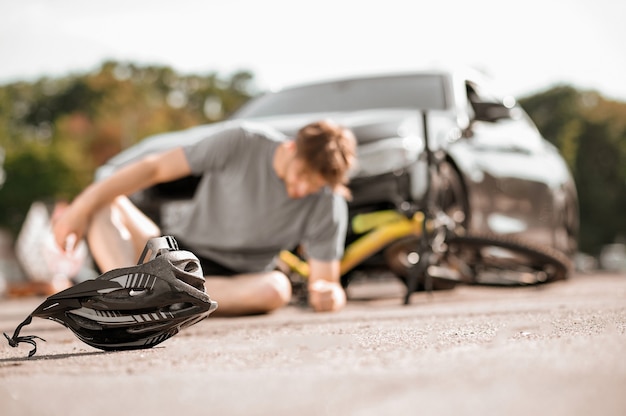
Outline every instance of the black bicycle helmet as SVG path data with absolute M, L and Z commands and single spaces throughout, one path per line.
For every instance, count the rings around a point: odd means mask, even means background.
M 203 275 L 199 260 L 192 252 L 179 250 L 175 238 L 168 236 L 148 240 L 137 266 L 111 270 L 92 280 L 85 281 L 49 297 L 17 327 L 12 337 L 4 334 L 13 348 L 21 342 L 29 343 L 34 347 L 29 354 L 29 358 L 36 353 L 36 339 L 44 340 L 37 336 L 18 336 L 22 327 L 29 324 L 34 316 L 54 320 L 69 328 L 80 340 L 93 347 L 105 350 L 122 350 L 150 348 L 177 334 L 182 329 L 192 325 L 209 316 L 217 307 L 217 302 L 211 300 L 205 292 Z M 149 262 L 143 261 L 150 252 Z

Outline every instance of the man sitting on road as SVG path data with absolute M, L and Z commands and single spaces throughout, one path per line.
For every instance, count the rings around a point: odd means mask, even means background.
M 310 266 L 309 303 L 315 311 L 337 311 L 345 305 L 346 297 L 340 284 L 339 260 L 343 253 L 347 221 L 347 174 L 355 159 L 356 140 L 350 131 L 329 121 L 320 121 L 304 126 L 293 139 L 287 139 L 282 133 L 264 126 L 249 123 L 227 128 L 192 145 L 148 156 L 122 168 L 111 176 L 86 188 L 54 222 L 53 228 L 57 244 L 63 249 L 70 240 L 86 237 L 96 262 L 102 271 L 135 265 L 147 240 L 161 234 L 161 230 L 126 197 L 158 183 L 172 181 L 193 174 L 203 176 L 194 196 L 191 214 L 176 224 L 171 233 L 182 248 L 193 252 L 201 261 L 206 280 L 206 292 L 219 303 L 218 313 L 232 316 L 270 312 L 288 303 L 291 297 L 291 285 L 286 275 L 276 269 L 275 260 L 279 251 L 303 245 Z

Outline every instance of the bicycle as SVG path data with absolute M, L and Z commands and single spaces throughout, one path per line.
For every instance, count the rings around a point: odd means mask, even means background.
M 428 136 L 428 124 L 427 111 L 422 111 L 422 119 L 424 130 L 424 146 L 427 170 L 425 202 L 419 207 L 412 203 L 406 208 L 369 212 L 355 215 L 351 223 L 352 231 L 360 237 L 346 245 L 344 256 L 339 263 L 343 287 L 347 286 L 350 280 L 345 278 L 355 267 L 373 255 L 382 251 L 389 268 L 406 286 L 404 304 L 410 303 L 410 295 L 422 287 L 425 291 L 452 289 L 458 284 L 528 285 L 551 282 L 566 279 L 570 273 L 571 263 L 568 255 L 551 247 L 513 237 L 488 233 L 468 233 L 465 226 L 465 216 L 461 209 L 450 209 L 450 204 L 445 200 L 451 187 L 457 185 L 447 180 L 446 172 L 449 168 L 444 151 L 432 151 Z M 279 258 L 287 265 L 293 284 L 303 283 L 308 275 L 308 264 L 291 251 L 282 251 Z

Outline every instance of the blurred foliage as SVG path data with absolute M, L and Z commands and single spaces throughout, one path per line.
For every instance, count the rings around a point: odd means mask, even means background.
M 573 174 L 578 189 L 581 224 L 580 229 L 579 248 L 586 253 L 598 254 L 602 245 L 623 240 L 626 236 L 626 154 L 626 103 L 607 100 L 594 91 L 579 91 L 569 86 L 557 86 L 548 90 L 520 100 L 520 104 L 528 113 L 544 136 L 559 148 Z
M 0 163 L 4 154 L 4 168 L 6 180 L 3 186 L 0 168 L 0 226 L 16 235 L 31 204 L 35 200 L 53 201 L 71 199 L 92 181 L 95 168 L 120 151 L 153 134 L 181 129 L 222 120 L 246 102 L 254 93 L 253 75 L 245 70 L 223 78 L 214 73 L 203 75 L 179 75 L 169 67 L 141 66 L 119 62 L 105 62 L 95 72 L 58 78 L 43 78 L 34 82 L 19 82 L 0 86 L 0 150 Z
M 112 156 L 149 135 L 222 120 L 227 117 L 256 93 L 253 74 L 243 71 L 222 78 L 215 73 L 203 75 L 181 75 L 167 67 L 137 65 L 121 62 L 105 62 L 95 72 L 58 78 L 43 78 L 32 83 L 20 82 L 0 86 L 0 162 L 4 156 L 5 184 L 0 170 L 0 226 L 16 234 L 32 201 L 39 200 L 49 201 L 69 200 L 92 181 L 94 169 Z M 520 103 L 537 125 L 542 134 L 562 152 L 576 180 L 580 203 L 581 222 L 580 249 L 596 255 L 602 245 L 626 237 L 626 141 L 626 103 L 611 101 L 594 92 L 580 91 L 568 86 L 556 86 L 545 91 L 520 99 Z

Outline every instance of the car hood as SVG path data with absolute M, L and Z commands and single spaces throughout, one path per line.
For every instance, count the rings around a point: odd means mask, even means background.
M 259 122 L 270 125 L 289 136 L 293 137 L 301 127 L 316 120 L 329 119 L 352 130 L 356 137 L 359 144 L 363 144 L 391 137 L 402 137 L 417 134 L 421 135 L 420 111 L 408 109 L 406 110 L 368 110 L 353 112 L 306 114 L 252 119 L 248 121 Z
M 371 110 L 343 113 L 321 113 L 281 116 L 252 119 L 234 119 L 195 127 L 184 130 L 159 134 L 147 138 L 116 155 L 96 171 L 96 180 L 106 177 L 123 165 L 149 154 L 167 150 L 177 146 L 183 146 L 190 145 L 222 129 L 246 122 L 262 123 L 273 127 L 290 137 L 294 137 L 301 127 L 316 120 L 329 119 L 352 130 L 356 137 L 359 145 L 359 159 L 368 159 L 367 155 L 380 152 L 380 148 L 385 146 L 394 148 L 403 147 L 407 144 L 407 139 L 412 141 L 411 147 L 414 151 L 423 144 L 423 125 L 419 110 L 407 109 L 405 110 Z M 393 139 L 385 144 L 377 143 L 384 139 Z

